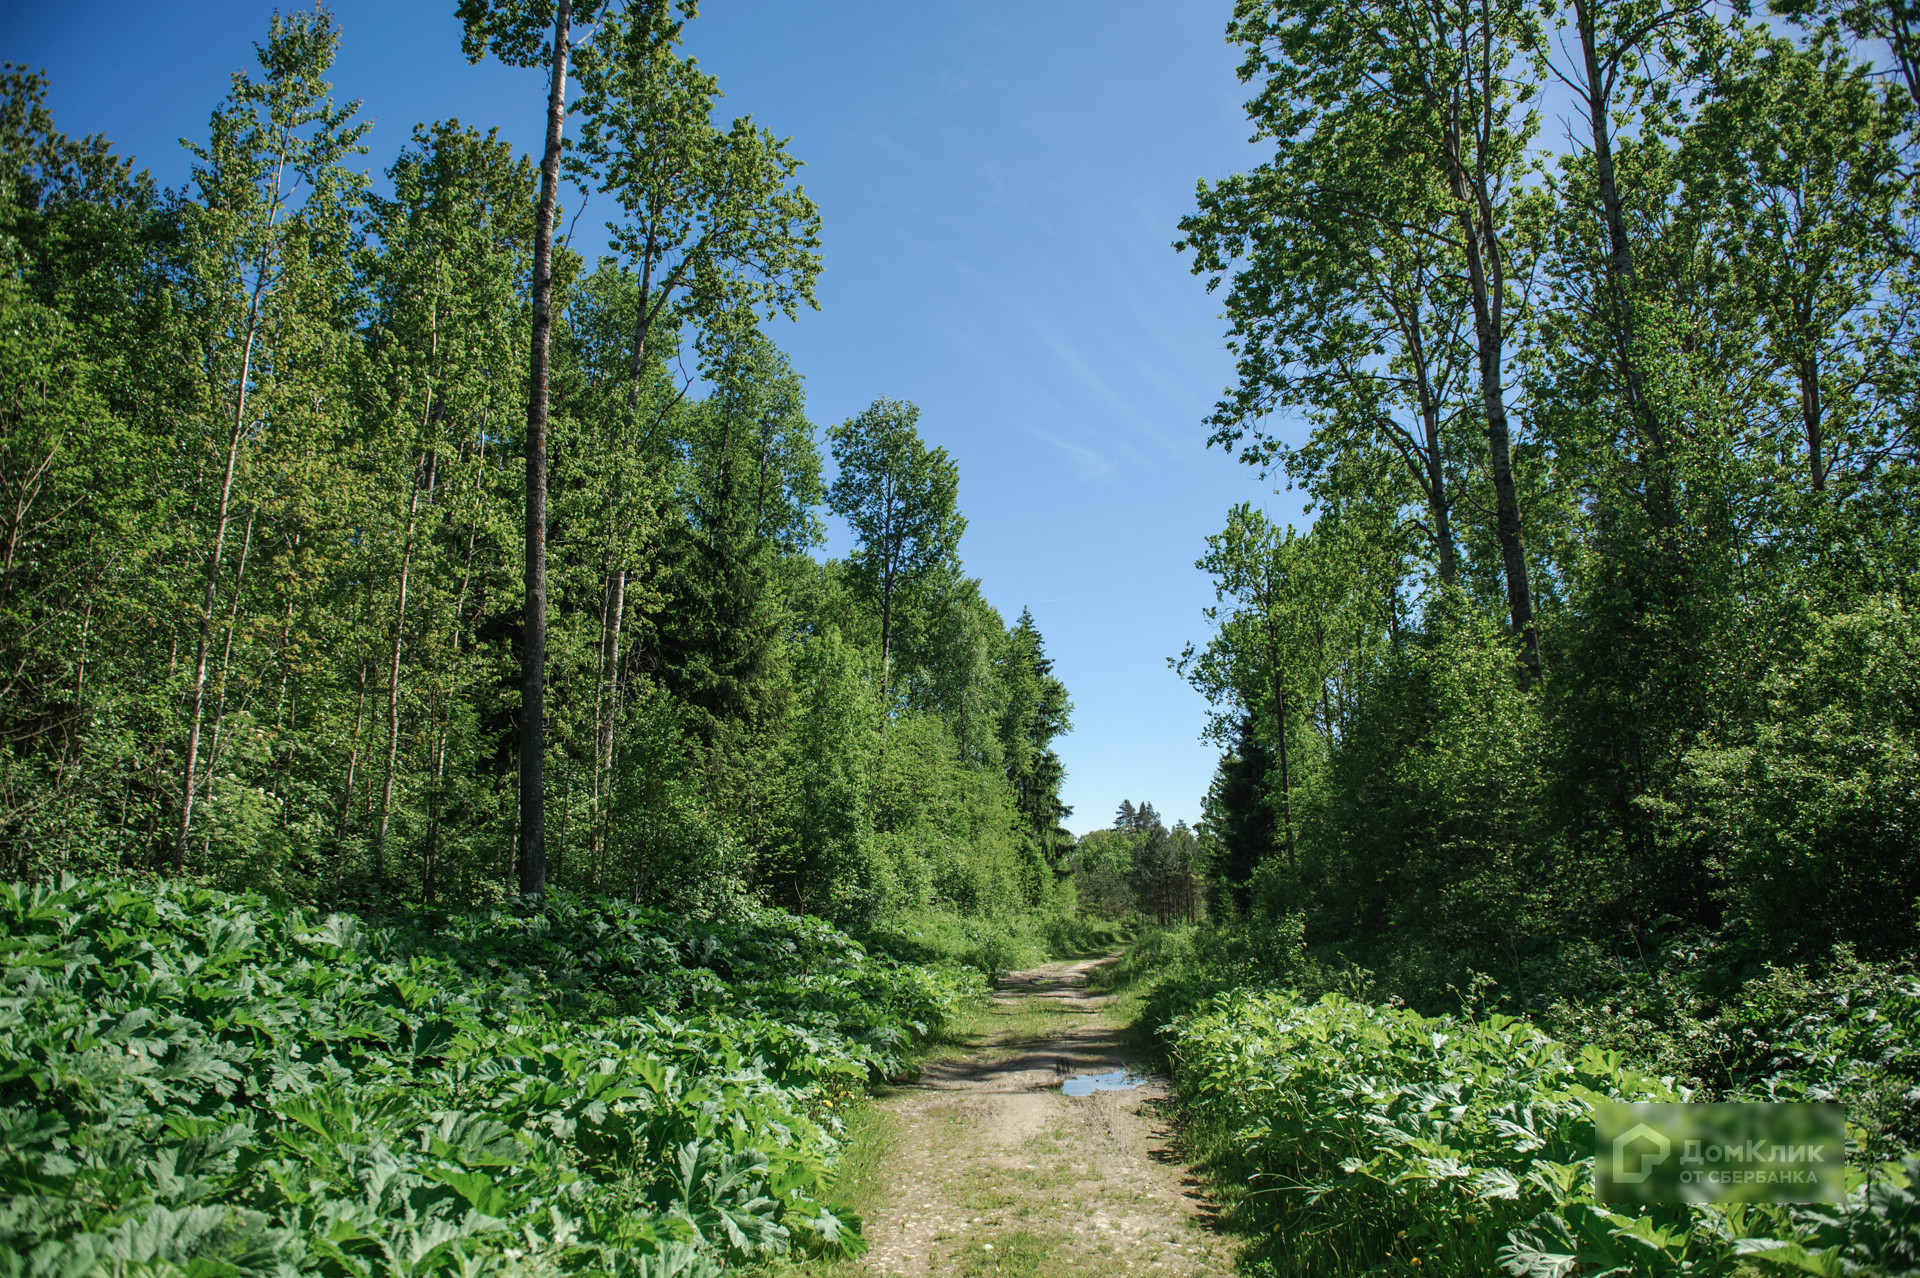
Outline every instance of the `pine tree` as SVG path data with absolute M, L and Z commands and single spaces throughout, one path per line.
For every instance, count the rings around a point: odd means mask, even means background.
M 1256 868 L 1277 850 L 1277 823 L 1270 795 L 1277 777 L 1272 758 L 1261 740 L 1252 715 L 1242 715 L 1234 747 L 1220 759 L 1206 803 L 1207 822 L 1221 851 L 1213 867 L 1236 911 L 1244 917 L 1249 905 L 1249 886 Z
M 1029 611 L 1024 609 L 1017 624 L 1009 631 L 1000 667 L 1007 700 L 1002 714 L 1000 734 L 1007 778 L 1013 787 L 1023 834 L 1043 865 L 1055 868 L 1073 837 L 1060 823 L 1072 812 L 1059 798 L 1066 771 L 1050 743 L 1070 729 L 1072 705 L 1064 685 L 1053 673 L 1053 661 L 1046 655 L 1043 639 Z

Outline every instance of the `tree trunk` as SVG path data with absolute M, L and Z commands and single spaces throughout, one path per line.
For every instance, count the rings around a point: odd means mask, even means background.
M 1803 422 L 1808 448 L 1808 470 L 1811 489 L 1817 493 L 1824 491 L 1828 463 L 1825 458 L 1822 422 L 1823 411 L 1817 361 L 1811 357 L 1805 357 L 1797 361 L 1797 366 Z
M 250 512 L 245 528 L 242 551 L 236 566 L 236 575 L 223 642 L 223 651 L 217 683 L 218 691 L 213 719 L 213 730 L 208 752 L 207 782 L 210 794 L 217 769 L 231 669 L 231 653 L 244 582 L 244 575 L 250 554 L 251 537 L 256 515 Z
M 400 673 L 411 564 L 421 489 L 419 466 L 415 464 L 413 472 L 397 592 L 393 639 L 390 649 L 387 712 L 388 734 L 384 778 L 374 850 L 373 876 L 376 890 L 385 892 L 385 850 L 388 837 L 396 776 L 400 726 Z M 437 455 L 430 451 L 425 461 L 427 472 L 426 486 L 430 496 L 434 485 Z
M 882 704 L 883 726 L 891 719 L 887 699 L 890 686 L 890 653 L 891 603 L 895 580 L 895 571 L 902 545 L 894 538 L 895 503 L 894 477 L 888 473 L 882 480 L 882 505 L 886 513 L 879 540 L 887 556 L 882 577 Z
M 883 575 L 882 592 L 882 689 L 883 709 L 890 683 L 890 649 L 891 605 L 894 586 L 893 574 L 890 569 Z
M 1653 503 L 1653 522 L 1664 529 L 1674 525 L 1672 489 L 1667 473 L 1667 436 L 1647 392 L 1647 379 L 1640 363 L 1640 336 L 1633 303 L 1639 277 L 1634 268 L 1634 252 L 1626 239 L 1626 216 L 1620 207 L 1620 187 L 1613 166 L 1613 137 L 1609 131 L 1614 91 L 1599 60 L 1599 38 L 1594 20 L 1594 0 L 1574 0 L 1574 23 L 1580 32 L 1580 53 L 1586 64 L 1586 115 L 1594 133 L 1594 175 L 1599 183 L 1599 208 L 1607 226 L 1607 297 L 1612 305 L 1621 381 L 1626 385 L 1626 405 L 1660 472 L 1647 477 L 1647 494 Z
M 518 878 L 522 895 L 543 895 L 546 889 L 547 867 L 544 820 L 544 668 L 547 590 L 546 571 L 546 469 L 549 343 L 552 318 L 553 227 L 557 202 L 569 36 L 570 0 L 559 0 L 555 17 L 550 89 L 540 197 L 535 230 L 535 255 L 532 296 L 533 312 L 526 460 L 526 493 L 522 699 L 519 746 Z
M 614 794 L 613 755 L 614 724 L 620 707 L 620 637 L 624 615 L 624 596 L 629 574 L 623 541 L 626 532 L 616 511 L 610 532 L 613 566 L 609 572 L 603 598 L 600 668 L 596 681 L 596 719 L 595 772 L 592 791 L 592 844 L 597 862 L 607 846 Z M 653 254 L 651 242 L 644 256 L 630 361 L 627 406 L 630 418 L 637 418 L 639 394 L 645 370 L 652 315 L 649 307 Z
M 341 807 L 337 838 L 342 841 L 351 828 L 351 811 L 366 698 L 366 685 L 367 665 L 364 653 L 359 672 L 355 720 Z
M 1269 580 L 1267 623 L 1272 690 L 1276 717 L 1277 758 L 1280 770 L 1281 804 L 1284 843 L 1290 866 L 1295 860 L 1294 839 L 1291 820 L 1290 789 L 1290 767 L 1287 735 L 1286 702 L 1273 609 L 1278 604 Z
M 432 777 L 429 793 L 428 833 L 423 846 L 421 895 L 423 904 L 431 905 L 434 898 L 440 828 L 443 812 L 442 787 L 448 739 L 448 732 L 444 724 L 434 740 Z
M 887 676 L 893 672 L 893 574 L 889 572 L 879 587 L 879 694 L 883 699 L 887 694 Z
M 1430 514 L 1433 521 L 1440 579 L 1443 586 L 1453 585 L 1457 576 L 1457 550 L 1450 521 L 1450 504 L 1440 450 L 1438 407 L 1423 391 L 1423 460 L 1426 471 L 1426 489 Z
M 1451 499 L 1448 490 L 1441 445 L 1439 398 L 1433 386 L 1428 354 L 1421 324 L 1421 306 L 1417 295 L 1410 297 L 1404 309 L 1396 307 L 1396 312 L 1404 315 L 1401 325 L 1404 342 L 1411 357 L 1421 420 L 1421 438 L 1418 442 L 1419 472 L 1416 477 L 1427 499 L 1442 586 L 1453 585 L 1457 576 L 1457 548 L 1451 526 Z
M 1470 294 L 1476 330 L 1476 349 L 1496 500 L 1496 535 L 1500 545 L 1512 630 L 1519 643 L 1520 681 L 1529 688 L 1541 675 L 1541 665 L 1517 493 L 1513 477 L 1503 380 L 1504 348 L 1504 264 L 1482 175 L 1472 174 L 1456 159 L 1452 176 L 1455 197 L 1461 204 L 1458 219 L 1466 253 Z M 1456 127 L 1450 140 L 1458 157 L 1459 132 Z
M 1481 357 L 1495 371 L 1483 375 L 1483 390 L 1488 420 L 1488 436 L 1496 498 L 1496 532 L 1500 544 L 1512 628 L 1520 644 L 1519 660 L 1522 686 L 1530 686 L 1540 678 L 1542 668 L 1521 526 L 1521 519 L 1511 464 L 1510 441 L 1498 369 L 1500 358 L 1497 348 Z
M 1610 141 L 1610 88 L 1599 59 L 1597 33 L 1590 0 L 1574 0 L 1574 10 L 1583 56 L 1586 81 L 1585 95 L 1592 136 L 1596 174 L 1609 243 L 1609 273 L 1621 284 L 1632 283 L 1635 273 L 1624 223 Z
M 450 711 L 443 710 L 440 718 L 429 804 L 429 827 L 424 858 L 423 897 L 431 904 L 436 887 L 435 878 L 439 860 L 439 843 L 444 807 L 444 778 L 450 731 Z M 450 706 L 456 695 L 465 600 L 471 583 L 478 525 L 477 513 L 470 518 L 462 562 L 462 571 L 451 612 L 451 627 L 445 687 L 445 703 Z M 484 444 L 486 423 L 484 416 L 475 452 L 474 493 L 477 504 L 483 489 L 486 461 Z
M 604 691 L 602 702 L 597 708 L 596 777 L 594 794 L 595 826 L 592 836 L 596 854 L 603 849 L 611 817 L 612 793 L 612 759 L 614 724 L 620 704 L 620 642 L 624 612 L 624 598 L 628 573 L 618 568 L 609 581 L 610 597 L 604 609 L 601 654 L 601 681 Z
M 248 326 L 243 348 L 234 416 L 216 513 L 214 546 L 208 561 L 191 690 L 190 726 L 182 782 L 182 809 L 173 858 L 174 873 L 183 872 L 190 835 L 197 776 L 199 746 L 203 728 L 205 687 L 215 598 L 226 537 L 231 517 L 231 499 L 240 443 L 244 428 L 252 355 L 258 333 L 260 285 L 249 307 Z

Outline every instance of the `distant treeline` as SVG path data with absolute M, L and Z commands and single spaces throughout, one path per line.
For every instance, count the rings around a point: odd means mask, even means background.
M 1180 820 L 1170 830 L 1150 802 L 1121 801 L 1111 828 L 1091 831 L 1078 839 L 1069 859 L 1081 912 L 1091 917 L 1121 920 L 1137 915 L 1159 923 L 1196 922 L 1207 915 L 1207 850 L 1195 832 Z

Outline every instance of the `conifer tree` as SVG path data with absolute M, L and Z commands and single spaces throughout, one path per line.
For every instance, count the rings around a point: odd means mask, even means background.
M 1006 774 L 1013 787 L 1023 833 L 1046 865 L 1054 866 L 1073 837 L 1061 824 L 1072 810 L 1059 799 L 1066 771 L 1051 743 L 1070 729 L 1072 705 L 1064 683 L 1053 674 L 1053 661 L 1045 654 L 1044 641 L 1030 611 L 1024 610 L 1015 626 L 1008 633 L 1005 653 L 1001 660 L 1001 680 L 1007 696 L 1001 722 L 1001 738 Z

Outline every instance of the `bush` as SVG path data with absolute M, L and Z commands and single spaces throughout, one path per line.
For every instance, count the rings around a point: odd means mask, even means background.
M 1240 1224 L 1264 1236 L 1255 1258 L 1275 1273 L 1319 1277 L 1393 1272 L 1478 1278 L 1501 1271 L 1524 1278 L 1564 1278 L 1568 1274 L 1727 1275 L 1751 1272 L 1755 1259 L 1826 1275 L 1914 1272 L 1911 1258 L 1890 1269 L 1887 1260 L 1920 1254 L 1920 1214 L 1909 1188 L 1920 1164 L 1888 1168 L 1872 1181 L 1855 1169 L 1845 1209 L 1754 1206 L 1609 1209 L 1591 1198 L 1592 1105 L 1595 1100 L 1674 1101 L 1687 1095 L 1595 1047 L 1573 1050 L 1514 1017 L 1433 1017 L 1329 994 L 1310 1004 L 1283 990 L 1239 989 L 1213 996 L 1165 1029 L 1191 1136 Z
M 1861 961 L 1845 950 L 1825 968 L 1774 968 L 1742 989 L 1741 997 L 1709 1022 L 1729 1068 L 1728 1096 L 1761 1099 L 1836 1101 L 1846 1106 L 1850 1123 L 1857 1127 L 1866 1159 L 1897 1158 L 1920 1147 L 1920 983 L 1910 974 Z
M 1055 958 L 1073 958 L 1089 956 L 1104 952 L 1123 942 L 1128 934 L 1126 928 L 1118 922 L 1079 916 L 1059 916 L 1044 920 L 1040 930 L 1049 953 Z
M 1920 982 L 1906 965 L 1868 962 L 1843 945 L 1821 962 L 1784 966 L 1755 964 L 1736 927 L 1720 934 L 1688 929 L 1650 950 L 1647 961 L 1624 967 L 1595 956 L 1584 965 L 1586 978 L 1539 1011 L 1536 1021 L 1557 1038 L 1624 1052 L 1660 1075 L 1671 1075 L 1708 1099 L 1801 1099 L 1838 1101 L 1846 1106 L 1868 1161 L 1900 1157 L 1920 1147 Z
M 1691 802 L 1688 823 L 1724 876 L 1727 903 L 1781 950 L 1822 953 L 1839 940 L 1852 940 L 1870 954 L 1904 953 L 1913 944 L 1913 903 L 1920 890 L 1920 627 L 1897 600 L 1877 599 L 1835 617 L 1813 617 L 1802 655 L 1769 676 L 1762 690 L 1768 709 L 1746 739 L 1705 746 L 1688 754 L 1685 795 Z
M 276 1274 L 706 1273 L 721 1261 L 802 1249 L 859 1251 L 857 1223 L 835 1212 L 830 1191 L 846 1098 L 905 1066 L 908 1050 L 982 987 L 977 975 L 875 957 L 827 924 L 768 912 L 733 922 L 696 924 L 624 904 L 564 896 L 483 916 L 402 918 L 383 925 L 350 915 L 319 916 L 181 883 L 144 888 L 67 879 L 58 887 L 0 886 L 0 1187 L 0 1274 Z
M 991 980 L 1009 971 L 1032 967 L 1053 959 L 1081 957 L 1119 943 L 1126 933 L 1118 925 L 1038 911 L 975 917 L 942 910 L 917 910 L 890 915 L 860 931 L 861 938 L 874 949 L 911 963 L 954 963 L 975 969 Z

